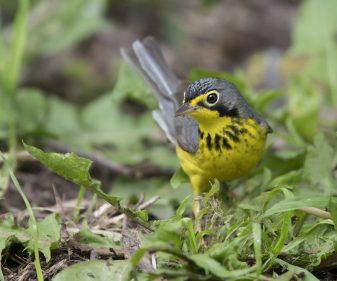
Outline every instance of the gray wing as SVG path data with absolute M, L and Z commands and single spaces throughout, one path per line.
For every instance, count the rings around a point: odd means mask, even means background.
M 198 125 L 191 117 L 175 117 L 175 113 L 182 101 L 182 97 L 180 89 L 182 84 L 168 67 L 158 44 L 153 37 L 148 37 L 141 41 L 135 41 L 130 49 L 122 49 L 121 53 L 123 57 L 133 70 L 138 73 L 153 91 L 157 99 L 160 109 L 153 112 L 153 117 L 163 130 L 170 141 L 175 144 L 177 143 L 186 151 L 193 153 L 198 149 L 199 142 L 198 133 Z
M 191 153 L 195 153 L 198 149 L 199 145 L 199 128 L 197 123 L 195 120 L 188 116 L 177 116 L 175 119 L 176 132 L 178 137 L 177 136 L 177 141 L 180 147 L 184 150 Z

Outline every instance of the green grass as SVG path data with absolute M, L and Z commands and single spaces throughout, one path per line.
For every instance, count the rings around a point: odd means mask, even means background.
M 293 43 L 280 62 L 289 65 L 280 71 L 285 82 L 282 90 L 265 89 L 257 92 L 248 83 L 247 73 L 240 69 L 232 74 L 211 72 L 206 70 L 191 70 L 190 80 L 208 76 L 222 77 L 234 83 L 252 106 L 270 122 L 274 130 L 261 164 L 247 177 L 228 183 L 225 187 L 216 182 L 207 194 L 203 195 L 202 208 L 196 222 L 203 225 L 203 231 L 198 232 L 190 215 L 190 197 L 182 198 L 186 191 L 186 177 L 181 171 L 172 147 L 157 136 L 158 132 L 150 113 L 156 103 L 146 85 L 123 63 L 114 89 L 81 108 L 45 94 L 41 89 L 21 89 L 18 82 L 23 68 L 29 68 L 29 58 L 63 51 L 105 27 L 103 16 L 104 1 L 100 1 L 92 17 L 93 24 L 87 28 L 81 24 L 86 17 L 85 8 L 90 2 L 83 0 L 74 1 L 68 10 L 60 0 L 50 17 L 36 27 L 33 33 L 27 24 L 30 2 L 23 0 L 19 3 L 10 39 L 0 33 L 0 94 L 1 100 L 0 139 L 8 145 L 11 157 L 8 161 L 2 158 L 0 181 L 7 182 L 11 179 L 25 203 L 30 219 L 28 228 L 17 224 L 10 212 L 0 224 L 0 249 L 5 257 L 6 251 L 13 243 L 21 243 L 28 253 L 34 255 L 34 264 L 38 280 L 43 280 L 42 268 L 64 247 L 71 247 L 72 238 L 95 252 L 98 248 L 116 249 L 118 259 L 85 260 L 62 270 L 52 280 L 60 281 L 73 279 L 81 273 L 81 280 L 116 280 L 153 280 L 160 278 L 175 280 L 317 280 L 318 273 L 326 272 L 336 266 L 337 221 L 336 178 L 337 155 L 336 120 L 329 117 L 337 100 L 336 74 L 337 54 L 335 13 L 337 6 L 333 0 L 328 0 L 323 4 L 313 0 L 303 2 L 292 33 Z M 60 218 L 56 213 L 38 222 L 15 176 L 15 157 L 18 149 L 24 149 L 54 172 L 81 187 L 73 216 Z M 80 150 L 96 153 L 107 159 L 132 168 L 142 162 L 157 168 L 177 170 L 171 181 L 159 179 L 118 177 L 111 191 L 103 192 L 99 181 L 92 178 L 89 172 L 91 161 L 72 153 L 68 154 L 45 152 L 33 146 L 18 144 L 17 140 L 23 138 L 34 144 L 53 137 Z M 98 226 L 81 214 L 79 208 L 86 188 L 102 201 L 113 205 L 113 216 L 124 214 L 131 223 L 123 230 L 132 234 L 139 247 L 131 254 L 124 256 L 120 225 L 95 233 Z M 146 199 L 161 193 L 162 198 L 147 211 L 131 208 L 129 202 L 137 202 L 143 191 Z M 59 21 L 72 23 L 53 34 L 54 45 L 42 42 L 48 26 Z M 135 117 L 120 110 L 129 101 L 140 105 L 144 112 Z M 61 238 L 61 226 L 68 230 L 68 236 Z M 144 270 L 144 264 L 153 265 L 157 265 L 151 270 Z M 26 44 L 37 48 L 24 48 Z M 3 187 L 1 197 L 7 190 Z
M 20 195 L 24 203 L 29 215 L 29 223 L 33 233 L 33 249 L 35 260 L 34 259 L 34 264 L 38 281 L 42 281 L 44 280 L 43 276 L 40 262 L 39 245 L 39 228 L 30 203 L 24 193 L 16 177 L 13 172 L 11 167 L 7 161 L 2 153 L 0 153 L 0 157 L 2 161 L 4 164 L 4 168 L 7 169 L 11 179 L 16 189 Z

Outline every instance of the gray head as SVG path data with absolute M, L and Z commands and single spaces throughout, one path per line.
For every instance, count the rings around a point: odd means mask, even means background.
M 220 116 L 240 117 L 245 118 L 251 117 L 252 111 L 235 86 L 231 83 L 225 80 L 217 78 L 203 78 L 192 83 L 188 86 L 185 92 L 184 98 L 184 102 L 198 108 L 202 107 L 206 109 L 218 112 Z
M 207 119 L 226 116 L 236 118 L 254 118 L 258 123 L 269 127 L 265 121 L 250 107 L 241 95 L 237 88 L 231 83 L 225 80 L 217 78 L 204 78 L 191 83 L 186 90 L 184 96 L 183 106 L 177 110 L 177 115 L 183 115 L 188 114 L 195 118 L 198 121 L 202 121 L 205 117 Z

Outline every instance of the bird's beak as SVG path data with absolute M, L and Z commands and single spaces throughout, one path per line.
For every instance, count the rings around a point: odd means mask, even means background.
M 185 103 L 177 110 L 175 115 L 178 116 L 180 116 L 188 114 L 195 111 L 200 107 L 196 106 L 191 106 L 190 103 L 187 102 Z

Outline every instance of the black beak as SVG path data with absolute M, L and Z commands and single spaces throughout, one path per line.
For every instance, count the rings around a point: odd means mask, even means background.
M 198 108 L 199 107 L 194 107 L 192 106 L 187 102 L 185 103 L 177 110 L 175 115 L 178 116 L 180 116 L 185 115 L 197 110 Z

